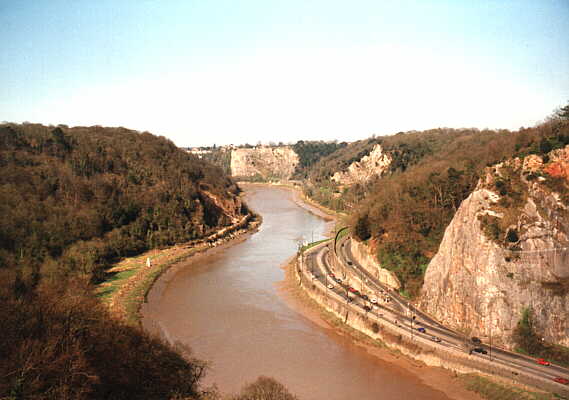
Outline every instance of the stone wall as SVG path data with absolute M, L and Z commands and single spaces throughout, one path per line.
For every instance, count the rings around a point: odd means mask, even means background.
M 440 367 L 460 373 L 466 373 L 481 372 L 489 375 L 503 378 L 516 383 L 538 388 L 563 395 L 569 395 L 569 389 L 544 378 L 534 377 L 505 366 L 494 363 L 474 355 L 446 348 L 420 336 L 411 334 L 409 330 L 397 325 L 387 317 L 383 318 L 372 313 L 365 313 L 352 304 L 346 303 L 342 297 L 327 289 L 320 281 L 312 279 L 304 261 L 304 257 L 299 256 L 294 267 L 299 286 L 315 301 L 326 310 L 333 314 L 347 325 L 365 334 L 373 339 L 378 340 L 412 358 L 421 361 L 430 366 Z M 320 246 L 312 247 L 308 252 L 317 251 Z
M 353 239 L 350 239 L 345 242 L 347 246 L 350 246 L 351 253 L 355 260 L 369 273 L 377 278 L 382 283 L 394 289 L 398 290 L 401 286 L 400 282 L 393 272 L 381 267 L 379 263 L 371 253 L 370 255 L 369 247 L 363 243 Z

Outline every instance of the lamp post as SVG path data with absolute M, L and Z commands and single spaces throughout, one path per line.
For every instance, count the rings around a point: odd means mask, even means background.
M 490 361 L 492 361 L 492 325 L 493 321 L 494 320 L 490 319 L 490 342 L 489 353 Z

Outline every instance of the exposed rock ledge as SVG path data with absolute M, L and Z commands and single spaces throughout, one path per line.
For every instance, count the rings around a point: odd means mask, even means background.
M 398 279 L 393 272 L 381 267 L 379 263 L 370 252 L 368 246 L 363 243 L 359 242 L 354 239 L 349 240 L 351 252 L 354 258 L 366 271 L 374 276 L 386 285 L 397 290 L 401 287 L 401 285 Z
M 474 336 L 481 337 L 511 349 L 514 345 L 512 335 L 525 307 L 532 311 L 535 332 L 549 342 L 569 346 L 569 294 L 567 289 L 569 281 L 569 232 L 568 207 L 559 200 L 559 195 L 543 185 L 552 175 L 545 174 L 533 179 L 526 178 L 538 168 L 542 162 L 533 156 L 523 162 L 518 159 L 495 166 L 479 184 L 477 189 L 462 203 L 451 223 L 446 230 L 438 252 L 430 263 L 426 272 L 420 303 L 421 308 L 433 315 L 446 325 Z M 504 178 L 504 167 L 516 173 L 508 175 L 508 180 L 518 179 L 523 190 L 524 202 L 518 210 L 510 228 L 518 233 L 513 238 L 493 240 L 484 231 L 480 216 L 489 215 L 500 221 L 512 210 L 498 208 L 504 196 L 492 190 L 492 183 Z M 549 167 L 562 164 L 561 158 L 569 159 L 569 147 L 552 155 Z
M 392 157 L 388 154 L 383 152 L 381 145 L 376 144 L 369 155 L 362 157 L 361 160 L 353 162 L 345 172 L 336 172 L 330 179 L 341 185 L 351 185 L 357 183 L 363 184 L 370 180 L 373 176 L 380 176 L 387 171 L 392 161 Z
M 258 147 L 249 149 L 245 148 L 232 150 L 230 166 L 232 176 L 238 178 L 258 178 L 262 180 L 289 180 L 299 162 L 298 156 L 291 147 L 266 147 L 260 146 Z

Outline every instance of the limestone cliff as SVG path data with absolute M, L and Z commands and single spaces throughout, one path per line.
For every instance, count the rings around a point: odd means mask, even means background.
M 352 185 L 356 183 L 364 184 L 365 183 L 375 176 L 380 176 L 387 171 L 392 161 L 392 157 L 387 153 L 384 152 L 381 145 L 377 144 L 373 148 L 369 155 L 365 156 L 349 165 L 346 171 L 339 171 L 334 174 L 331 179 L 337 183 L 343 185 Z
M 351 256 L 369 273 L 376 277 L 382 283 L 396 290 L 400 289 L 401 285 L 397 277 L 393 272 L 381 267 L 381 266 L 374 256 L 370 248 L 365 244 L 354 239 L 351 239 L 347 242 L 350 247 Z
M 525 307 L 532 311 L 535 332 L 549 342 L 569 345 L 569 207 L 568 194 L 569 146 L 543 157 L 533 155 L 523 159 L 514 159 L 489 168 L 477 188 L 461 205 L 451 223 L 446 230 L 438 252 L 428 265 L 419 305 L 444 323 L 471 336 L 478 336 L 488 341 L 491 334 L 493 342 L 513 348 L 512 334 Z
M 231 150 L 231 176 L 238 178 L 265 180 L 287 180 L 292 176 L 299 161 L 298 155 L 289 147 L 263 147 L 259 146 L 251 149 L 244 148 Z

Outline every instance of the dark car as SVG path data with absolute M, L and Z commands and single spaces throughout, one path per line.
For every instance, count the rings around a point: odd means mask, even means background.
M 363 296 L 362 294 L 362 298 L 365 300 L 369 300 L 369 297 L 368 296 L 364 294 Z
M 371 311 L 371 308 L 370 307 L 366 305 L 366 306 L 363 307 L 366 312 L 367 312 Z
M 483 348 L 481 347 L 475 347 L 477 348 L 472 349 L 472 351 L 477 353 L 484 354 L 484 355 L 489 353 Z
M 477 344 L 481 344 L 481 340 L 477 337 L 472 337 L 471 339 L 472 343 Z
M 347 264 L 351 266 L 352 265 L 353 265 L 352 261 L 348 260 L 347 259 Z
M 417 328 L 417 332 L 418 331 L 422 333 L 425 333 L 426 331 L 424 327 L 421 327 Z

